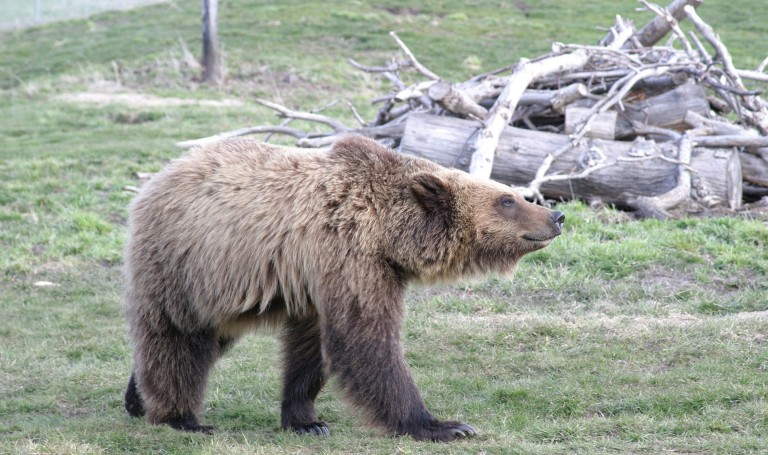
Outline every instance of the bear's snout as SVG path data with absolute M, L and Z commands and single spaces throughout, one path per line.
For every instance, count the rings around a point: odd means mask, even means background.
M 558 234 L 562 233 L 562 231 L 565 219 L 565 215 L 563 212 L 559 211 L 554 211 L 551 216 L 551 218 L 555 225 L 558 231 Z

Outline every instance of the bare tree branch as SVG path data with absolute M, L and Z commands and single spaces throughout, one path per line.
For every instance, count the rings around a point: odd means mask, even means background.
M 178 142 L 174 145 L 181 148 L 190 148 L 204 145 L 224 139 L 254 134 L 265 133 L 274 133 L 287 135 L 299 138 L 303 138 L 309 135 L 300 130 L 283 126 L 268 126 L 258 126 L 242 128 L 226 132 L 219 133 L 215 135 L 198 139 Z
M 390 31 L 390 35 L 396 42 L 401 49 L 409 58 L 414 67 L 422 74 L 428 78 L 434 80 L 440 80 L 441 78 L 437 75 L 425 67 L 419 62 L 415 56 L 405 44 L 397 35 L 394 31 Z
M 282 105 L 258 98 L 254 99 L 254 101 L 262 105 L 270 108 L 278 112 L 281 117 L 303 120 L 325 124 L 334 129 L 334 131 L 339 132 L 349 131 L 350 129 L 340 122 L 329 117 L 323 115 L 312 113 L 292 110 Z
M 715 49 L 723 66 L 725 72 L 734 83 L 737 89 L 743 91 L 747 91 L 733 63 L 728 49 L 714 32 L 711 26 L 706 23 L 699 17 L 694 8 L 690 6 L 685 6 L 684 10 L 688 17 L 694 24 L 696 28 L 710 43 Z M 751 95 L 745 95 L 741 97 L 745 105 L 749 108 L 749 112 L 743 111 L 743 118 L 754 126 L 764 135 L 768 135 L 768 109 L 765 102 L 757 96 Z

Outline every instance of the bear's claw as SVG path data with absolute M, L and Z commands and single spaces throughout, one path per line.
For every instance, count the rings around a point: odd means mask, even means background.
M 330 436 L 330 430 L 325 422 L 312 422 L 307 424 L 295 425 L 291 425 L 290 429 L 296 433 L 302 435 Z
M 435 421 L 429 423 L 423 428 L 410 433 L 416 440 L 430 440 L 436 442 L 445 442 L 472 437 L 477 435 L 477 431 L 470 425 L 452 421 Z
M 460 424 L 455 428 L 450 429 L 451 433 L 458 439 L 470 437 L 477 435 L 476 430 L 469 425 L 465 424 Z

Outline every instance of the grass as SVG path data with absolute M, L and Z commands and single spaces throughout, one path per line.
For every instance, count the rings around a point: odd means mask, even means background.
M 150 3 L 156 3 L 163 0 L 82 0 L 75 2 L 64 0 L 5 0 L 4 16 L 0 20 L 0 29 L 4 29 L 43 23 L 79 17 L 86 17 L 107 10 L 132 8 Z
M 767 221 L 765 217 L 688 218 L 665 222 L 632 220 L 625 214 L 608 209 L 596 211 L 576 202 L 557 207 L 567 214 L 566 233 L 551 246 L 526 258 L 514 280 L 497 277 L 477 282 L 411 291 L 404 335 L 410 366 L 429 406 L 437 415 L 469 422 L 481 432 L 476 439 L 443 446 L 383 436 L 363 426 L 330 385 L 318 399 L 319 414 L 332 425 L 333 436 L 321 440 L 280 432 L 278 345 L 268 334 L 245 338 L 218 366 L 210 382 L 204 420 L 222 429 L 213 437 L 182 434 L 126 417 L 121 398 L 130 368 L 130 350 L 120 309 L 120 270 L 130 185 L 137 185 L 135 171 L 154 171 L 179 153 L 172 143 L 246 125 L 273 121 L 271 113 L 246 102 L 255 95 L 307 110 L 335 99 L 352 101 L 367 118 L 376 110 L 366 102 L 386 89 L 379 80 L 347 68 L 345 58 L 378 65 L 396 53 L 387 31 L 396 30 L 427 67 L 455 81 L 546 51 L 551 41 L 593 43 L 618 12 L 644 23 L 633 2 L 486 2 L 426 2 L 417 8 L 406 2 L 387 0 L 375 3 L 225 2 L 220 9 L 220 34 L 225 47 L 229 84 L 218 91 L 199 85 L 185 61 L 182 44 L 198 52 L 199 4 L 178 2 L 0 33 L 0 395 L 0 453 L 522 453 L 758 453 L 768 451 L 768 288 Z M 755 67 L 765 56 L 753 45 L 767 30 L 758 12 L 758 0 L 706 3 L 700 12 L 724 38 L 740 67 Z M 196 99 L 238 98 L 246 104 L 228 107 L 72 104 L 60 94 L 111 90 Z M 353 121 L 343 102 L 327 112 Z

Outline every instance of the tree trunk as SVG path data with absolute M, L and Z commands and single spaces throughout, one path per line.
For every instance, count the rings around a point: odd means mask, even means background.
M 542 194 L 551 199 L 571 199 L 596 200 L 624 206 L 630 198 L 659 196 L 676 188 L 678 183 L 677 147 L 643 140 L 628 142 L 594 139 L 584 139 L 583 144 L 564 153 L 552 164 L 549 174 L 578 174 L 591 166 L 605 165 L 582 178 L 547 181 L 541 187 Z M 473 137 L 483 126 L 478 122 L 451 117 L 412 114 L 408 119 L 400 147 L 402 152 L 423 157 L 445 166 L 467 170 L 470 162 Z M 569 136 L 511 127 L 506 127 L 501 135 L 494 159 L 492 179 L 515 186 L 526 186 L 533 180 L 542 162 L 552 152 L 568 144 Z M 693 148 L 690 164 L 693 174 L 692 193 L 706 193 L 706 205 L 722 205 L 732 208 L 739 207 L 741 199 L 741 169 L 738 153 L 733 150 L 701 148 Z
M 202 0 L 202 31 L 203 55 L 202 59 L 203 73 L 203 81 L 213 85 L 220 85 L 223 81 L 223 74 L 221 58 L 218 46 L 217 27 L 217 20 L 218 0 Z

